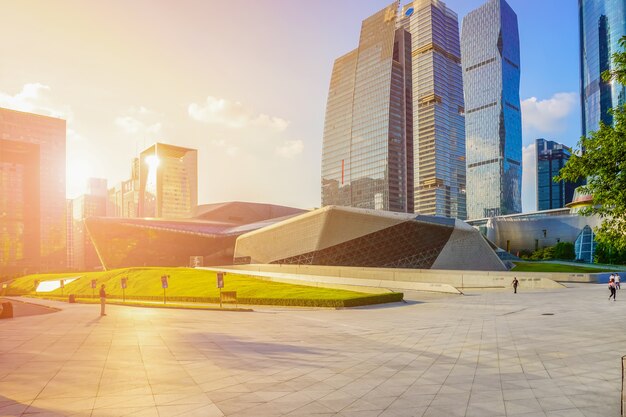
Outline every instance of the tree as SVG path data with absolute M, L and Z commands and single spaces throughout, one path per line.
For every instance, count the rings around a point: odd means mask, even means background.
M 613 117 L 613 126 L 607 125 L 601 122 L 597 131 L 593 132 L 587 137 L 583 136 L 578 143 L 578 148 L 585 152 L 575 152 L 555 180 L 565 180 L 574 182 L 582 178 L 587 178 L 587 185 L 581 187 L 581 191 L 594 196 L 592 205 L 581 210 L 581 214 L 586 215 L 597 214 L 602 219 L 602 223 L 595 231 L 598 242 L 618 252 L 626 250 L 626 106 L 619 106 L 611 110 Z M 610 71 L 605 71 L 602 75 L 605 82 L 618 82 L 626 86 L 626 52 L 618 52 L 613 54 L 612 58 L 616 68 Z M 626 36 L 620 40 L 620 46 L 626 49 Z

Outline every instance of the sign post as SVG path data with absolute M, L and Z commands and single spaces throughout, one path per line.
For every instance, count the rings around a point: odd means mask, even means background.
M 92 299 L 95 298 L 95 290 L 97 283 L 96 279 L 92 279 L 91 282 L 92 295 Z
M 60 281 L 61 294 L 63 297 L 64 287 L 64 281 L 62 278 Z
M 125 304 L 125 290 L 127 287 L 127 283 L 128 277 L 125 277 L 121 278 L 121 287 L 123 291 L 123 301 Z
M 163 301 L 165 305 L 166 303 L 166 290 L 168 287 L 168 281 L 169 275 L 162 275 L 161 278 L 162 287 L 164 291 Z
M 224 277 L 225 273 L 223 272 L 217 272 L 217 288 L 219 288 L 220 308 L 222 308 L 222 289 L 224 286 Z

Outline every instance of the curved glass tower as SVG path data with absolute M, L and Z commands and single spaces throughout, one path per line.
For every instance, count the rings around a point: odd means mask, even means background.
M 520 58 L 517 16 L 505 0 L 490 0 L 482 6 L 466 15 L 462 22 L 461 45 L 465 107 L 467 173 L 467 209 L 468 219 L 472 219 L 512 214 L 521 212 L 522 154 L 522 134 L 519 90 L 520 80 Z
M 617 82 L 609 83 L 602 82 L 601 75 L 603 71 L 613 69 L 612 54 L 620 50 L 618 43 L 621 37 L 626 35 L 626 2 L 622 0 L 579 0 L 580 65 L 581 69 L 581 83 L 580 87 L 582 110 L 582 132 L 585 136 L 597 129 L 600 121 L 606 124 L 612 124 L 612 116 L 607 112 L 612 108 L 625 103 L 626 93 L 625 87 Z

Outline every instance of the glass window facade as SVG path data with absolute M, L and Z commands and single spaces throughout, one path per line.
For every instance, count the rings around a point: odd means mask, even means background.
M 573 197 L 575 188 L 581 184 L 581 182 L 575 183 L 564 181 L 555 182 L 554 179 L 559 173 L 571 156 L 571 149 L 562 144 L 541 138 L 536 140 L 537 166 L 537 209 L 538 211 L 560 208 L 571 202 Z
M 322 205 L 339 205 L 402 212 L 413 212 L 413 181 L 412 119 L 410 34 L 402 29 L 396 29 L 398 2 L 394 3 L 363 21 L 358 48 L 339 58 L 334 63 L 327 104 L 324 132 L 322 164 Z
M 466 219 L 466 179 L 464 106 L 458 16 L 442 2 L 435 0 L 418 0 L 405 5 L 402 10 L 401 25 L 411 33 L 412 45 L 412 67 L 414 146 L 414 191 L 415 211 L 422 214 L 447 216 Z
M 626 90 L 624 86 L 616 82 L 606 83 L 601 80 L 601 72 L 615 68 L 611 58 L 612 54 L 621 50 L 618 44 L 620 38 L 626 34 L 626 2 L 622 0 L 579 0 L 580 63 L 581 74 L 582 131 L 583 135 L 587 135 L 591 132 L 597 130 L 600 120 L 606 124 L 612 124 L 612 116 L 607 112 L 612 108 L 625 103 Z
M 467 163 L 467 213 L 469 219 L 481 218 L 521 212 L 522 146 L 521 118 L 519 93 L 520 73 L 519 35 L 516 14 L 505 0 L 490 0 L 481 7 L 471 12 L 463 19 L 461 37 L 461 50 L 465 106 L 466 151 Z
M 36 272 L 60 271 L 66 267 L 66 180 L 65 176 L 66 162 L 66 122 L 60 119 L 0 108 L 0 277 L 20 275 Z
M 176 218 L 190 218 L 194 215 L 197 205 L 197 150 L 170 145 L 158 143 L 141 152 L 139 160 L 139 217 Z

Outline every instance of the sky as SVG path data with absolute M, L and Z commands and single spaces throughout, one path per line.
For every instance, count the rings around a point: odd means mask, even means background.
M 226 201 L 256 201 L 306 208 L 320 206 L 320 171 L 324 116 L 330 76 L 334 59 L 357 47 L 361 21 L 389 4 L 390 0 L 245 0 L 234 2 L 207 0 L 152 1 L 94 0 L 0 0 L 0 106 L 67 119 L 67 195 L 70 199 L 83 193 L 87 177 L 107 178 L 110 187 L 130 176 L 131 159 L 156 141 L 198 149 L 199 204 Z M 574 147 L 581 133 L 579 89 L 578 20 L 575 0 L 508 0 L 518 16 L 521 54 L 521 88 L 524 156 L 523 211 L 535 210 L 534 140 L 540 136 Z M 450 0 L 445 3 L 459 15 L 459 23 L 467 13 L 483 4 L 483 0 Z

